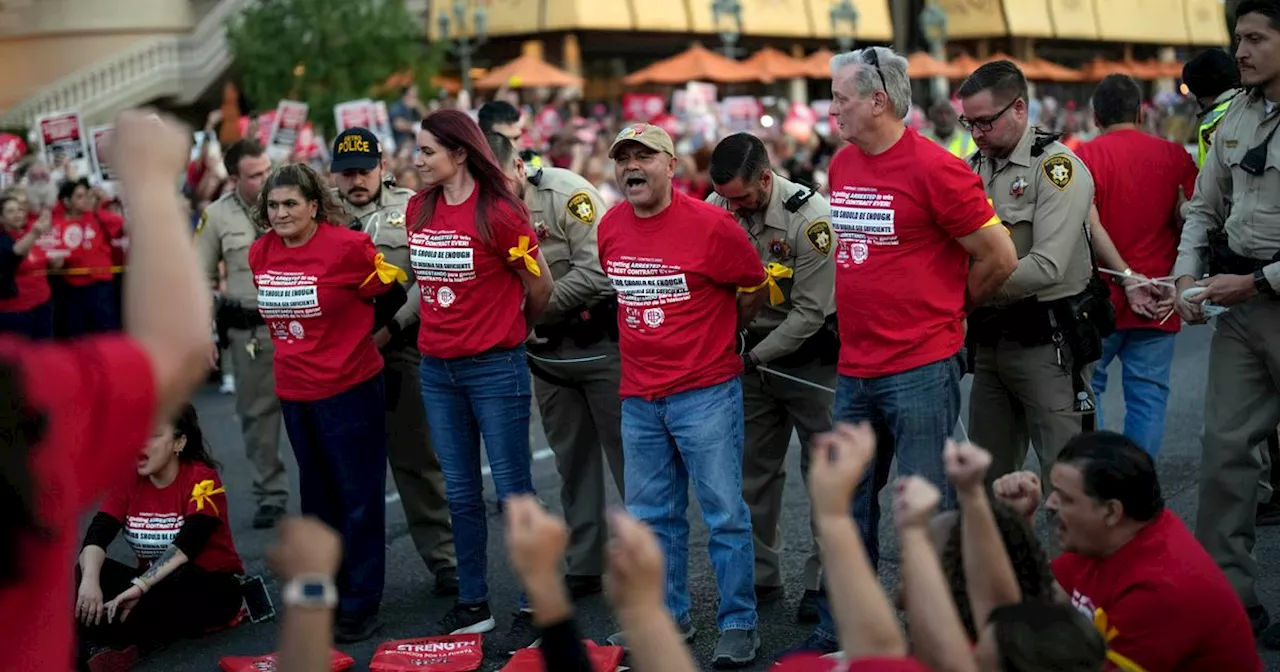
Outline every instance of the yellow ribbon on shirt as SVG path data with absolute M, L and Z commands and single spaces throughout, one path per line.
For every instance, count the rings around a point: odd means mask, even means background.
M 793 277 L 793 269 L 776 262 L 771 262 L 765 267 L 766 277 L 765 282 L 753 287 L 739 287 L 738 291 L 742 293 L 753 293 L 765 287 L 769 287 L 769 296 L 771 305 L 777 305 L 785 301 L 785 296 L 777 282 L 778 279 L 789 278 Z
M 221 487 L 215 487 L 214 481 L 209 479 L 198 482 L 193 488 L 190 501 L 195 503 L 197 511 L 202 511 L 206 501 L 216 514 L 220 513 L 212 499 L 214 495 L 225 493 L 225 488 Z
M 385 255 L 379 252 L 374 259 L 375 270 L 360 284 L 362 288 L 376 277 L 384 284 L 391 284 L 394 280 L 402 283 L 407 281 L 408 277 L 405 271 L 391 263 L 385 261 Z
M 1103 637 L 1108 647 L 1106 659 L 1122 672 L 1146 672 L 1139 664 L 1126 657 L 1110 648 L 1110 643 L 1119 633 L 1117 629 L 1109 626 L 1107 615 L 1103 609 L 1099 608 L 1094 611 L 1093 625 Z
M 509 248 L 509 253 L 508 262 L 514 262 L 523 257 L 526 270 L 535 277 L 540 277 L 541 270 L 536 258 L 533 257 L 531 253 L 539 247 L 535 244 L 530 248 L 530 238 L 527 236 L 520 236 L 516 247 Z

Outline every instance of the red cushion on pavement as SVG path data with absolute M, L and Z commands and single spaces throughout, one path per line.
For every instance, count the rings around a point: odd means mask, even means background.
M 625 655 L 624 648 L 615 646 L 597 646 L 593 641 L 584 641 L 594 672 L 615 672 L 620 666 Z M 534 648 L 526 648 L 518 651 L 502 669 L 502 672 L 547 672 L 541 650 Z
M 389 641 L 380 645 L 370 664 L 370 672 L 469 672 L 479 669 L 483 661 L 482 634 L 465 634 Z
M 276 672 L 277 668 L 276 658 L 278 654 L 274 653 L 255 657 L 225 657 L 219 660 L 219 669 L 223 672 Z M 329 672 L 345 672 L 354 666 L 354 659 L 350 656 L 335 649 L 331 651 Z

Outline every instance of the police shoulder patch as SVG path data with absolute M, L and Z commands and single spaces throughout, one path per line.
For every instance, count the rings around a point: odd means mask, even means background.
M 589 226 L 594 225 L 596 216 L 594 205 L 590 196 L 587 193 L 581 192 L 572 196 L 567 202 L 566 209 L 569 214 L 576 219 Z
M 833 241 L 833 235 L 829 222 L 825 220 L 820 220 L 812 223 L 806 228 L 805 233 L 806 238 L 810 243 L 813 249 L 824 256 L 828 256 L 831 250 Z
M 1065 189 L 1071 182 L 1074 176 L 1074 164 L 1069 156 L 1061 153 L 1047 158 L 1042 165 L 1042 169 L 1047 179 L 1060 191 Z

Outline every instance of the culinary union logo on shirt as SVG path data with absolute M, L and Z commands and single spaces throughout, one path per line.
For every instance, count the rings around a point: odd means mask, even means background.
M 67 248 L 73 248 L 81 246 L 82 243 L 88 246 L 92 241 L 96 234 L 92 228 L 87 229 L 78 224 L 71 224 L 64 228 L 63 237 L 63 245 Z
M 305 336 L 305 331 L 303 325 L 299 322 L 295 320 L 290 322 L 288 325 L 288 331 L 295 339 L 302 340 Z
M 661 308 L 651 308 L 644 310 L 643 315 L 644 323 L 651 328 L 657 328 L 664 322 L 665 314 Z
M 457 298 L 455 293 L 449 286 L 444 286 L 439 288 L 436 294 L 437 302 L 443 307 L 447 308 L 453 304 Z
M 869 252 L 868 245 L 864 242 L 855 242 L 850 245 L 850 250 L 852 258 L 855 264 L 862 264 L 867 260 Z

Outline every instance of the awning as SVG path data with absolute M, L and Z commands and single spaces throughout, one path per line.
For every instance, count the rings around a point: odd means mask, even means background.
M 1179 45 L 1189 43 L 1189 35 L 1183 0 L 1106 0 L 1102 9 L 1097 14 L 1100 31 L 1100 38 L 1107 41 L 1149 43 L 1165 45 Z
M 808 38 L 812 36 L 813 29 L 806 7 L 807 0 L 772 0 L 768 2 L 741 2 L 742 14 L 742 33 L 748 35 L 794 37 Z M 718 25 L 712 13 L 712 3 L 704 0 L 691 0 L 684 3 L 687 7 L 687 13 L 692 23 L 692 33 L 717 33 L 732 24 L 731 17 L 721 16 Z M 638 14 L 652 12 L 648 0 L 632 0 Z M 596 0 L 599 5 L 610 5 L 613 3 Z M 548 0 L 553 3 L 559 0 Z
M 551 88 L 574 87 L 581 88 L 583 83 L 582 79 L 549 64 L 535 56 L 525 55 L 503 65 L 492 69 L 475 83 L 477 89 L 495 89 L 504 86 L 531 88 L 547 87 Z
M 1189 42 L 1194 45 L 1205 45 L 1224 46 L 1230 44 L 1232 38 L 1227 32 L 1226 22 L 1221 0 L 1184 0 L 1184 5 Z
M 464 0 L 466 21 L 461 25 L 454 24 L 453 2 L 441 3 L 428 3 L 436 6 L 436 10 L 432 12 L 426 26 L 427 37 L 433 41 L 439 39 L 439 17 L 443 14 L 448 16 L 450 21 L 449 31 L 452 36 L 461 36 L 470 37 L 475 35 L 474 20 L 476 9 L 482 7 L 489 9 L 486 16 L 486 34 L 495 37 L 509 35 L 535 34 L 543 31 L 540 20 L 541 8 L 544 0 L 503 0 L 501 11 L 492 11 L 492 3 L 487 0 Z M 553 4 L 563 3 L 569 6 L 579 0 L 556 0 Z
M 1005 18 L 1002 0 L 938 0 L 937 5 L 947 14 L 947 37 L 954 39 L 1000 37 L 1008 34 L 1008 23 Z M 1014 0 L 1018 2 L 1037 0 Z
M 1094 40 L 1099 40 L 1098 21 L 1094 3 L 1086 0 L 1049 0 L 1049 13 L 1054 29 L 1054 37 L 1061 39 Z
M 1002 3 L 993 0 L 993 4 L 1002 4 L 1008 35 L 1019 37 L 1054 37 L 1054 27 L 1051 19 L 1047 0 L 1006 0 Z
M 908 65 L 907 72 L 910 79 L 925 79 L 939 76 L 952 77 L 953 69 L 949 63 L 937 59 L 927 52 L 919 51 L 911 54 L 907 57 Z
M 765 73 L 775 80 L 783 80 L 808 77 L 810 69 L 808 63 L 802 60 L 796 59 L 772 47 L 764 47 L 745 60 L 743 64 Z
M 504 0 L 500 3 L 486 2 L 491 8 L 490 14 L 491 22 L 500 16 L 508 14 L 510 5 L 541 4 L 545 7 L 544 22 L 538 32 L 565 30 L 635 30 L 630 9 L 622 0 L 603 2 L 596 0 Z M 678 8 L 680 20 L 677 24 L 664 28 L 650 28 L 655 29 L 687 31 L 687 22 L 684 17 L 683 4 L 680 0 L 645 0 L 646 13 L 661 15 Z
M 687 50 L 677 55 L 644 68 L 625 77 L 622 82 L 627 85 L 652 84 L 682 84 L 692 81 L 702 81 L 722 83 L 755 82 L 770 83 L 772 80 L 767 74 L 713 52 L 698 44 L 694 44 Z
M 860 42 L 890 42 L 893 38 L 893 27 L 889 7 L 889 0 L 853 0 L 853 4 L 859 13 L 856 30 L 852 31 L 852 36 Z M 812 19 L 814 37 L 830 41 L 837 36 L 850 34 L 849 26 L 843 23 L 833 30 L 830 14 L 832 8 L 836 3 L 832 0 L 808 0 L 808 14 Z M 690 0 L 691 3 L 703 2 L 704 5 L 706 0 Z M 769 4 L 755 0 L 756 2 L 743 4 Z
M 827 79 L 831 78 L 830 62 L 834 55 L 830 50 L 823 48 L 806 57 L 805 62 L 808 68 L 809 77 L 815 79 Z

